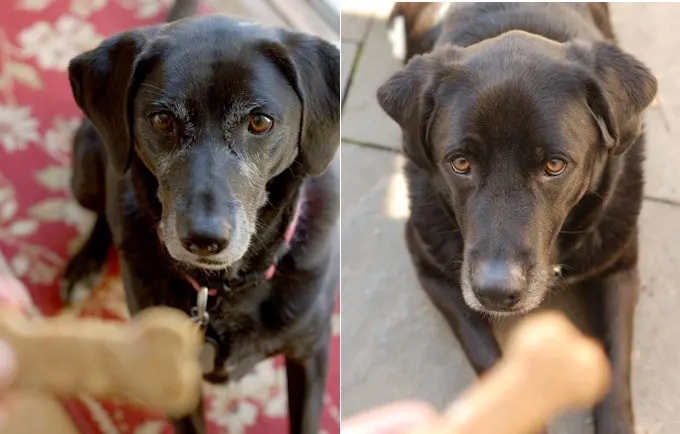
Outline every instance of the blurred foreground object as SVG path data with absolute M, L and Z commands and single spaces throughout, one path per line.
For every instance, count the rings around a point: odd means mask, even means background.
M 198 359 L 202 336 L 188 316 L 181 311 L 165 307 L 154 307 L 141 312 L 129 323 L 64 317 L 48 318 L 28 318 L 12 309 L 0 309 L 0 337 L 14 349 L 17 359 L 17 372 L 12 389 L 54 393 L 58 396 L 73 396 L 85 394 L 95 397 L 112 397 L 131 400 L 149 408 L 157 409 L 170 416 L 177 417 L 187 414 L 197 406 L 200 398 L 202 376 Z
M 508 349 L 501 361 L 458 399 L 446 412 L 429 423 L 407 432 L 411 434 L 534 434 L 566 411 L 593 406 L 603 398 L 609 389 L 611 373 L 609 363 L 599 343 L 583 335 L 562 315 L 555 313 L 543 313 L 530 318 L 519 325 L 510 338 Z

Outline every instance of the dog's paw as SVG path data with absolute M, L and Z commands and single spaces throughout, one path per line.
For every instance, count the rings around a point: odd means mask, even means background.
M 94 258 L 79 254 L 77 254 L 68 262 L 60 287 L 60 293 L 62 302 L 67 305 L 74 305 L 83 301 L 89 297 L 93 287 L 99 283 L 102 277 L 103 261 L 99 258 Z

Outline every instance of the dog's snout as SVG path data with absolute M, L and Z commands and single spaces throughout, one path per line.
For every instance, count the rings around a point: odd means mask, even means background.
M 522 293 L 526 285 L 526 274 L 522 266 L 516 263 L 501 261 L 491 261 L 487 262 L 482 262 L 473 268 L 471 279 L 472 286 L 475 296 L 484 307 L 494 310 L 511 310 L 520 302 Z
M 231 225 L 222 219 L 214 220 L 180 219 L 178 221 L 178 233 L 182 246 L 189 252 L 198 256 L 204 257 L 216 255 L 224 250 L 228 245 L 231 232 Z

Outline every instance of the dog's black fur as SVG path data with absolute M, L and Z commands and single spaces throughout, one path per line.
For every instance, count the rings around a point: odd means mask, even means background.
M 527 313 L 541 304 L 551 288 L 570 287 L 584 296 L 597 335 L 604 344 L 613 366 L 613 387 L 594 413 L 597 434 L 633 434 L 634 428 L 630 380 L 634 309 L 639 288 L 637 223 L 643 196 L 643 158 L 642 113 L 656 95 L 657 84 L 649 69 L 614 45 L 606 4 L 509 3 L 497 4 L 452 4 L 440 23 L 431 4 L 401 4 L 395 6 L 392 18 L 405 18 L 409 62 L 380 88 L 377 95 L 382 108 L 402 127 L 411 212 L 406 228 L 407 244 L 422 286 L 448 321 L 477 373 L 485 372 L 502 356 L 489 321 L 495 317 Z M 555 265 L 561 265 L 562 276 L 554 277 Z
M 339 213 L 339 184 L 334 156 L 339 145 L 339 51 L 333 45 L 314 37 L 281 29 L 271 29 L 221 16 L 206 16 L 138 29 L 116 35 L 70 61 L 69 75 L 75 99 L 87 117 L 74 140 L 73 192 L 81 205 L 99 214 L 90 238 L 71 262 L 64 282 L 66 298 L 74 284 L 101 267 L 111 240 L 118 249 L 129 307 L 132 313 L 153 305 L 169 305 L 189 312 L 196 302 L 196 292 L 185 277 L 221 286 L 217 297 L 210 297 L 208 337 L 219 345 L 215 371 L 205 377 L 212 381 L 237 380 L 261 360 L 280 353 L 286 356 L 291 433 L 317 434 L 327 370 L 331 322 L 339 279 L 339 257 L 337 221 Z M 201 407 L 191 415 L 174 422 L 178 433 L 205 432 Z M 287 245 L 283 235 L 293 220 L 298 200 L 302 203 L 294 239 Z M 255 127 L 265 122 L 260 115 L 274 120 L 271 129 L 263 133 Z M 271 280 L 263 279 L 264 273 L 274 263 L 277 271 Z

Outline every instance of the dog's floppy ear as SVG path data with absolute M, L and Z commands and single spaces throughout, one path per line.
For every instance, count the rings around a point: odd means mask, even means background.
M 568 49 L 568 56 L 582 64 L 590 71 L 591 79 L 586 81 L 588 103 L 601 129 L 607 145 L 613 155 L 621 155 L 629 149 L 641 133 L 643 112 L 651 103 L 657 92 L 657 81 L 650 70 L 642 63 L 616 46 L 609 43 L 601 42 L 591 44 L 578 41 L 573 43 Z
M 103 139 L 111 164 L 118 173 L 123 174 L 129 166 L 131 160 L 133 148 L 132 123 L 132 101 L 134 97 L 133 85 L 137 59 L 147 42 L 157 31 L 156 26 L 117 34 L 103 42 L 98 47 L 81 54 L 71 60 L 68 69 L 70 82 L 75 101 L 95 127 Z
M 381 107 L 393 120 L 399 124 L 405 137 L 404 144 L 404 151 L 409 158 L 422 168 L 428 168 L 432 166 L 430 150 L 426 145 L 426 140 L 431 117 L 434 109 L 434 95 L 440 83 L 447 71 L 452 72 L 453 68 L 446 68 L 447 64 L 456 60 L 457 54 L 455 50 L 450 47 L 438 54 L 438 49 L 428 54 L 415 56 L 400 70 L 394 74 L 378 89 L 377 98 Z M 444 58 L 439 57 L 443 52 Z
M 299 160 L 311 175 L 316 176 L 323 174 L 333 159 L 340 144 L 340 54 L 338 48 L 320 38 L 286 30 L 282 34 L 282 44 L 286 53 L 281 52 L 279 47 L 274 44 L 264 43 L 260 46 L 260 50 L 277 62 L 294 86 L 302 105 L 302 118 L 299 142 Z

